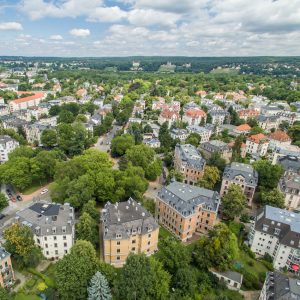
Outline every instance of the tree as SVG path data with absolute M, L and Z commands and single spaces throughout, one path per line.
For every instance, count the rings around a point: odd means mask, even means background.
M 257 126 L 253 127 L 252 127 L 250 131 L 250 135 L 254 135 L 257 134 L 265 132 L 264 131 L 261 127 Z
M 145 175 L 148 180 L 152 181 L 156 180 L 157 177 L 161 175 L 162 171 L 162 163 L 160 159 L 157 159 L 149 165 L 146 169 Z
M 8 201 L 6 197 L 3 193 L 0 192 L 0 212 L 6 207 L 9 205 Z
M 216 152 L 214 152 L 208 160 L 207 163 L 207 165 L 212 166 L 216 166 L 222 173 L 224 170 L 226 165 L 226 161 L 225 159 L 221 157 L 220 153 Z
M 3 300 L 10 300 L 11 298 L 7 290 L 5 289 L 0 285 L 0 299 Z
M 263 188 L 267 190 L 271 190 L 277 187 L 279 180 L 283 173 L 283 169 L 281 165 L 275 164 L 277 165 L 272 165 L 269 161 L 265 160 L 260 160 L 256 162 L 253 165 L 255 169 L 258 173 L 258 184 L 260 188 Z
M 133 136 L 128 134 L 126 134 L 119 136 L 115 137 L 112 139 L 111 150 L 112 155 L 115 157 L 123 156 L 128 149 L 132 148 L 135 144 Z
M 167 122 L 164 122 L 161 126 L 159 130 L 159 140 L 161 144 L 161 147 L 164 148 L 168 149 L 172 147 L 174 142 L 171 136 L 169 131 L 168 124 Z
M 140 144 L 143 140 L 143 131 L 142 124 L 140 124 L 135 122 L 130 124 L 128 129 L 128 133 L 134 137 L 135 144 Z
M 57 145 L 57 134 L 55 130 L 51 129 L 44 129 L 41 136 L 41 142 L 44 147 L 55 147 L 53 146 Z
M 236 237 L 224 223 L 219 223 L 221 224 L 215 225 L 213 229 L 209 231 L 208 236 L 202 236 L 195 246 L 194 255 L 196 262 L 200 268 L 206 269 L 210 267 L 214 267 L 222 271 L 227 270 L 231 265 L 233 261 L 236 257 L 238 253 L 238 246 Z
M 241 214 L 246 204 L 246 197 L 243 192 L 240 186 L 231 184 L 228 191 L 223 197 L 222 200 L 222 211 L 224 215 L 230 219 L 233 219 Z
M 97 244 L 98 240 L 98 234 L 97 225 L 95 221 L 88 213 L 84 212 L 79 219 L 79 221 L 76 225 L 76 236 L 78 240 L 85 240 L 90 242 L 94 245 Z
M 277 188 L 272 189 L 274 190 L 268 191 L 261 191 L 260 194 L 260 203 L 263 205 L 269 205 L 275 207 L 284 208 L 285 206 L 285 199 L 284 194 L 280 192 Z
M 102 275 L 98 270 L 92 278 L 90 282 L 90 284 L 88 288 L 88 300 L 110 300 L 113 298 L 112 297 L 108 283 L 104 275 Z
M 73 114 L 72 113 L 72 112 L 65 110 L 63 110 L 59 113 L 57 121 L 59 123 L 70 123 L 74 122 L 75 118 Z
M 86 212 L 87 213 L 97 222 L 99 221 L 99 217 L 100 217 L 99 211 L 96 207 L 96 201 L 94 200 L 89 200 L 88 202 L 84 204 L 82 209 L 82 213 Z
M 29 227 L 16 223 L 7 228 L 4 232 L 4 237 L 6 241 L 4 246 L 7 251 L 11 253 L 13 257 L 17 260 L 21 267 L 29 267 L 29 266 L 33 267 L 37 265 L 42 257 L 40 248 L 36 246 L 34 241 L 32 232 Z
M 198 147 L 201 141 L 201 136 L 199 134 L 195 133 L 191 133 L 187 138 L 185 142 L 186 144 L 190 144 L 196 147 Z
M 180 295 L 183 296 L 188 296 L 186 295 L 194 296 L 195 293 L 197 289 L 197 278 L 195 270 L 190 266 L 188 267 L 178 269 L 173 278 L 172 279 L 172 285 L 175 290 L 175 293 Z
M 99 267 L 99 262 L 97 258 L 96 252 L 94 248 L 90 242 L 78 240 L 75 244 L 71 249 L 70 254 L 65 255 L 62 259 L 57 262 L 55 266 L 55 276 L 57 289 L 60 295 L 60 299 L 71 300 L 83 300 L 87 299 L 87 287 L 91 279 Z
M 132 166 L 138 166 L 144 168 L 142 169 L 146 169 L 153 160 L 154 159 L 155 151 L 151 148 L 146 145 L 142 144 L 140 145 L 136 145 L 132 147 L 126 151 L 126 159 L 134 165 Z
M 213 166 L 205 166 L 204 171 L 204 175 L 202 179 L 200 179 L 198 185 L 201 187 L 209 189 L 213 189 L 215 185 L 220 179 L 220 172 L 218 168 Z
M 145 253 L 136 255 L 131 254 L 127 258 L 125 266 L 121 269 L 119 278 L 116 283 L 116 289 L 117 299 L 124 300 L 131 300 L 138 299 L 142 300 L 155 299 L 162 299 L 160 300 L 168 299 L 169 289 L 170 275 L 162 269 L 162 264 L 153 258 L 146 257 Z

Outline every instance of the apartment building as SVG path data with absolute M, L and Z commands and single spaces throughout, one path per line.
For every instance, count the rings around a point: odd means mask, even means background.
M 218 126 L 219 126 L 225 123 L 228 123 L 230 115 L 228 112 L 222 109 L 218 110 L 211 110 L 210 109 L 209 114 L 211 117 L 211 124 Z
M 285 267 L 290 271 L 299 274 L 300 258 L 300 214 L 291 212 L 286 210 L 269 206 L 266 206 L 259 210 L 256 217 L 255 222 L 252 227 L 249 236 L 249 243 L 252 251 L 261 256 L 268 254 L 273 258 L 273 265 L 275 269 L 282 269 Z
M 232 150 L 227 144 L 222 141 L 218 140 L 213 140 L 203 143 L 200 144 L 199 148 L 203 153 L 206 159 L 209 159 L 213 154 L 214 153 L 219 153 L 221 157 L 225 159 L 227 163 L 229 163 L 232 157 Z
M 272 149 L 273 149 L 279 146 L 287 146 L 291 145 L 291 139 L 286 132 L 280 130 L 276 130 L 275 132 L 269 134 L 268 139 L 269 137 L 269 148 Z
M 19 111 L 24 109 L 28 109 L 29 107 L 38 106 L 41 101 L 45 98 L 47 94 L 44 92 L 35 92 L 31 91 L 33 92 L 18 92 L 18 94 L 30 94 L 30 95 L 25 97 L 16 99 L 9 102 L 9 106 L 10 112 L 12 112 Z
M 189 133 L 197 133 L 201 138 L 201 143 L 208 142 L 212 134 L 212 130 L 211 130 L 207 128 L 196 125 L 190 125 L 192 126 L 187 126 L 187 129 Z
M 180 120 L 180 116 L 178 112 L 167 109 L 166 109 L 162 111 L 161 112 L 158 119 L 158 123 L 161 125 L 166 122 L 168 123 L 168 128 L 170 128 L 172 124 L 176 123 L 176 121 Z
M 289 172 L 282 176 L 278 184 L 278 188 L 285 196 L 285 206 L 290 210 L 298 209 L 300 204 L 300 175 L 294 173 Z
M 300 300 L 300 280 L 297 278 L 292 278 L 285 274 L 277 272 L 267 272 L 265 281 L 258 300 L 285 300 L 289 299 Z
M 274 116 L 260 115 L 257 119 L 259 127 L 260 127 L 264 130 L 268 132 L 269 132 L 273 129 L 278 129 L 280 123 L 280 119 L 278 116 Z
M 184 114 L 182 118 L 182 121 L 188 123 L 189 126 L 194 125 L 198 125 L 203 121 L 205 124 L 207 115 L 202 109 L 195 107 L 197 108 L 189 108 Z
M 0 286 L 3 288 L 8 288 L 12 286 L 14 279 L 14 273 L 11 260 L 11 254 L 4 249 L 5 248 L 0 247 Z
M 288 174 L 293 173 L 300 174 L 300 159 L 296 157 L 290 156 L 282 156 L 284 157 L 280 157 L 277 161 L 277 164 L 281 165 L 283 168 L 286 176 L 287 173 Z
M 300 159 L 300 149 L 298 146 L 294 145 L 279 145 L 281 146 L 276 146 L 268 156 L 268 159 L 273 165 L 277 163 L 281 158 L 286 157 L 292 157 Z
M 176 140 L 174 139 L 180 139 L 178 140 L 183 141 L 189 136 L 189 132 L 185 129 L 181 129 L 175 128 L 171 130 L 170 134 L 172 138 L 172 139 Z
M 9 154 L 10 153 L 16 149 L 18 146 L 19 148 L 19 142 L 18 142 L 9 136 L 5 135 L 0 135 L 0 163 L 4 163 L 4 162 L 8 161 L 9 157 L 8 158 Z
M 173 181 L 168 186 L 164 186 L 158 193 L 156 201 L 156 211 L 155 216 L 159 223 L 174 234 L 178 238 L 184 242 L 188 240 L 195 234 L 207 233 L 215 224 L 220 203 L 220 196 L 218 192 L 195 186 L 189 185 L 175 181 Z
M 253 154 L 261 156 L 265 156 L 267 153 L 268 148 L 269 144 L 269 140 L 267 138 L 264 134 L 260 133 L 261 134 L 252 135 L 247 138 L 246 143 L 246 152 L 250 154 Z
M 115 266 L 116 267 L 122 267 L 130 253 L 145 253 L 148 257 L 157 251 L 159 227 L 153 216 L 138 203 L 131 198 L 127 201 L 114 204 L 107 202 L 104 207 L 101 218 L 102 222 L 103 250 L 104 260 L 107 263 Z
M 259 111 L 258 111 L 255 109 L 242 109 L 237 112 L 237 113 L 240 119 L 247 121 L 249 119 L 253 118 L 257 118 L 259 115 Z
M 178 144 L 175 146 L 174 161 L 174 166 L 175 170 L 179 172 L 183 175 L 183 179 L 185 183 L 191 184 L 195 184 L 203 177 L 204 173 L 204 168 L 206 164 L 205 159 L 201 155 L 200 151 L 194 146 L 189 144 Z
M 225 169 L 223 173 L 222 182 L 220 193 L 221 196 L 223 196 L 227 193 L 229 189 L 232 184 L 239 185 L 244 193 L 247 199 L 247 205 L 252 207 L 252 202 L 255 191 L 257 186 L 258 180 L 258 175 L 257 171 L 255 171 L 251 165 L 240 163 L 234 162 L 224 168 Z
M 15 223 L 17 223 L 28 226 L 33 232 L 35 242 L 41 249 L 44 256 L 48 259 L 57 259 L 61 258 L 66 254 L 70 252 L 70 250 L 74 243 L 75 235 L 75 222 L 74 209 L 67 202 L 63 205 L 41 201 L 33 204 L 26 208 L 17 212 L 15 219 Z

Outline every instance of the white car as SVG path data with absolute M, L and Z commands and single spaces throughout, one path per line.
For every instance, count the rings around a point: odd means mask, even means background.
M 43 189 L 40 194 L 42 195 L 47 193 L 48 191 L 48 189 Z

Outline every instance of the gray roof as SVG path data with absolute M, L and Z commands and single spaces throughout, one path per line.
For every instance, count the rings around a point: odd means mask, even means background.
M 205 166 L 206 162 L 204 158 L 203 159 L 200 152 L 195 146 L 188 144 L 177 144 L 175 148 L 176 153 L 178 153 L 182 162 L 184 162 L 186 165 L 195 169 L 203 170 Z
M 300 169 L 300 159 L 296 157 L 292 156 L 286 156 L 282 157 L 279 157 L 277 161 L 277 164 L 280 164 L 286 172 L 287 171 L 293 171 L 296 173 L 298 173 Z
M 259 115 L 257 119 L 258 122 L 274 122 L 280 118 L 277 116 L 273 116 Z
M 33 204 L 26 208 L 17 212 L 15 218 L 18 222 L 28 226 L 33 230 L 36 235 L 54 235 L 71 234 L 75 222 L 74 213 L 74 209 L 67 202 L 64 205 L 42 201 Z M 53 232 L 55 228 L 55 234 Z
M 224 110 L 209 110 L 208 113 L 212 116 L 221 116 L 219 115 L 226 116 L 230 114 L 226 111 Z
M 198 205 L 202 204 L 205 209 L 217 212 L 220 202 L 220 197 L 218 192 L 199 187 L 181 183 L 176 181 L 169 183 L 169 185 L 164 187 L 159 191 L 158 196 L 161 200 L 176 209 L 179 213 L 185 217 L 187 217 L 195 213 Z
M 278 272 L 267 272 L 266 281 L 266 293 L 267 299 L 272 300 L 288 300 L 292 299 L 299 300 L 300 298 L 300 283 L 299 279 L 293 278 L 291 278 L 284 274 L 282 274 Z
M 229 151 L 231 150 L 227 144 L 222 141 L 216 140 L 210 140 L 212 141 L 205 142 L 201 144 L 200 143 L 200 148 L 209 152 L 213 152 L 224 151 Z
M 125 202 L 121 202 L 114 204 L 108 202 L 106 203 L 102 212 L 103 227 L 104 235 L 104 239 L 108 240 L 117 238 L 117 235 L 121 235 L 121 239 L 128 239 L 134 232 L 144 234 L 150 231 L 157 229 L 158 225 L 152 215 L 138 203 L 131 198 Z
M 299 193 L 300 187 L 300 176 L 297 174 L 288 174 L 280 178 L 279 185 L 281 191 L 283 192 L 290 193 Z M 296 189 L 296 192 L 295 191 Z
M 0 144 L 4 146 L 9 142 L 13 142 L 12 141 L 16 142 L 14 139 L 7 135 L 0 135 Z
M 274 236 L 276 235 L 278 238 L 280 243 L 289 247 L 298 249 L 298 247 L 300 240 L 300 214 L 288 211 L 283 209 L 272 207 L 267 205 L 263 209 L 259 210 L 256 217 L 255 230 Z
M 188 134 L 188 131 L 185 129 L 174 128 L 171 130 L 171 134 L 176 135 L 181 135 Z
M 234 180 L 237 176 L 241 176 L 245 178 L 245 182 L 250 186 L 255 187 L 257 186 L 258 179 L 258 175 L 257 171 L 253 169 L 254 168 L 250 165 L 241 163 L 234 162 L 226 166 L 223 175 L 223 179 L 232 180 Z
M 216 273 L 222 276 L 232 280 L 241 284 L 242 284 L 243 276 L 242 274 L 234 271 L 230 271 L 229 269 L 229 271 L 221 272 L 214 270 L 211 271 L 214 273 Z
M 10 256 L 11 254 L 8 252 L 2 247 L 0 247 L 0 262 L 4 259 Z
M 207 128 L 197 125 L 190 125 L 192 126 L 187 126 L 187 130 L 190 132 L 192 132 L 197 133 L 201 135 L 201 133 L 211 133 L 211 130 Z

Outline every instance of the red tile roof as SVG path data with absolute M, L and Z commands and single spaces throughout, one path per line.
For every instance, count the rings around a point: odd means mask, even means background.
M 199 117 L 205 117 L 206 115 L 206 114 L 203 110 L 199 109 L 191 108 L 187 110 L 185 114 L 189 117 L 194 117 L 192 118 Z
M 256 110 L 252 109 L 245 109 L 238 111 L 238 115 L 241 117 L 242 116 L 258 116 L 259 114 L 260 113 Z
M 178 113 L 168 109 L 166 109 L 161 112 L 161 117 L 169 119 L 172 118 L 173 115 L 175 114 L 177 118 L 179 118 L 179 114 Z
M 13 100 L 14 101 L 10 101 L 12 102 L 16 104 L 17 104 L 33 100 L 38 99 L 40 99 L 44 97 L 46 93 L 44 92 L 30 92 L 32 91 L 28 92 L 29 91 L 25 92 L 20 92 L 19 90 L 18 94 L 20 95 L 25 94 L 35 94 L 33 95 L 32 95 L 25 97 Z
M 252 142 L 257 143 L 257 144 L 263 142 L 261 143 L 267 142 L 267 138 L 264 134 L 260 133 L 259 134 L 253 135 L 249 137 L 249 138 Z
M 275 132 L 270 134 L 269 137 L 271 139 L 276 140 L 282 142 L 286 142 L 291 141 L 291 140 L 287 133 L 283 131 L 279 130 L 275 131 Z
M 237 125 L 236 130 L 241 131 L 248 131 L 252 128 L 247 124 L 242 124 L 238 126 Z

